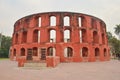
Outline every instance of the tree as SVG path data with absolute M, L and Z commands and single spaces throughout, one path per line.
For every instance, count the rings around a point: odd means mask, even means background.
M 1 41 L 2 39 L 1 43 L 0 52 L 0 57 L 4 58 L 2 57 L 8 57 L 9 53 L 9 49 L 11 45 L 11 37 L 3 35 L 2 34 Z
M 113 37 L 110 41 L 111 49 L 112 53 L 115 54 L 120 54 L 120 40 L 116 39 L 118 38 Z
M 118 25 L 116 25 L 115 30 L 116 31 L 114 31 L 117 36 L 118 34 L 119 40 L 120 38 L 120 24 Z
M 2 37 L 2 33 L 0 33 L 0 49 L 1 47 Z
M 108 43 L 113 37 L 113 36 L 111 32 L 107 32 Z
M 120 40 L 119 40 L 114 36 L 113 36 L 111 32 L 107 32 L 108 41 L 110 48 L 110 50 L 112 54 L 113 55 L 117 57 L 118 54 L 120 54 Z

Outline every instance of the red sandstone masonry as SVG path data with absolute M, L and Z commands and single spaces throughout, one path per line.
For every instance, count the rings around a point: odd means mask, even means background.
M 47 56 L 46 60 L 47 66 L 48 67 L 56 67 L 60 62 L 60 61 L 59 57 L 55 57 Z
M 56 56 L 60 57 L 60 62 L 83 62 L 90 61 L 88 62 L 101 61 L 105 61 L 110 59 L 110 49 L 108 45 L 108 42 L 106 32 L 106 26 L 104 22 L 100 19 L 96 17 L 85 14 L 80 13 L 68 12 L 48 12 L 44 13 L 40 13 L 27 16 L 22 18 L 15 22 L 14 29 L 12 40 L 12 44 L 10 52 L 10 56 L 11 60 L 15 60 L 13 59 L 19 60 L 20 57 L 25 57 L 25 60 L 42 61 L 46 60 L 47 56 L 52 56 L 56 57 Z M 69 35 L 69 40 L 68 38 L 65 42 L 64 35 L 68 29 Z M 50 37 L 52 31 L 54 31 L 56 36 L 55 35 L 55 39 L 54 39 Z M 51 65 L 54 62 L 50 62 Z M 67 18 L 66 22 L 65 19 L 65 18 Z M 67 25 L 64 23 L 68 23 Z

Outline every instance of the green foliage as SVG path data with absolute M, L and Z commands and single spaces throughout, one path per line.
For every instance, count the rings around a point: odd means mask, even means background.
M 3 58 L 8 57 L 9 53 L 9 49 L 11 45 L 11 37 L 3 35 L 2 35 L 1 39 L 2 37 L 1 41 L 2 39 L 1 43 L 0 52 L 0 57 Z
M 120 40 L 119 40 L 113 36 L 112 35 L 110 32 L 107 32 L 108 40 L 111 50 L 112 54 L 120 54 Z
M 108 41 L 112 39 L 113 37 L 111 32 L 107 32 Z
M 117 54 L 119 54 L 120 52 L 120 41 L 114 37 L 110 40 L 110 44 L 112 45 L 112 53 Z
M 118 25 L 116 25 L 115 30 L 116 31 L 114 31 L 117 36 L 118 34 L 119 40 L 120 38 L 120 24 Z

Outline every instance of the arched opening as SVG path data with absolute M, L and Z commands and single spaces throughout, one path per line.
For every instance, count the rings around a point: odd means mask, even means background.
M 51 16 L 50 19 L 50 26 L 56 26 L 56 17 L 55 16 Z
M 70 26 L 70 17 L 69 16 L 65 16 L 64 19 L 64 26 Z
M 33 49 L 33 56 L 38 56 L 38 49 L 39 48 L 35 47 Z
M 54 30 L 50 30 L 50 42 L 56 42 L 56 31 Z
M 18 42 L 18 33 L 16 33 L 15 36 L 15 44 L 19 43 Z
M 64 49 L 64 57 L 72 57 L 73 55 L 73 49 L 69 47 L 68 47 Z
M 21 48 L 21 56 L 25 56 L 25 49 L 23 48 Z
M 70 30 L 65 30 L 64 33 L 64 42 L 70 42 L 70 38 L 71 34 L 70 35 Z
M 38 31 L 38 44 L 40 41 L 40 31 Z
M 87 27 L 87 22 L 85 17 L 83 16 L 81 16 L 81 26 L 83 27 Z
M 41 27 L 41 17 L 39 17 L 38 20 L 38 26 Z
M 92 23 L 91 21 L 92 25 L 91 24 L 92 28 L 97 29 L 97 24 L 96 20 L 92 19 Z
M 104 49 L 104 57 L 108 56 L 107 55 L 107 51 L 108 50 Z
M 48 50 L 48 54 L 46 55 L 51 56 L 55 56 L 55 48 L 51 47 L 49 47 Z
M 22 43 L 26 43 L 27 41 L 27 31 L 23 31 L 22 36 Z
M 102 44 L 105 44 L 105 36 L 103 32 L 102 37 Z
M 89 48 L 83 47 L 81 53 L 82 51 L 82 57 L 88 57 L 88 49 Z
M 95 48 L 95 57 L 99 57 L 100 54 L 99 49 L 100 48 Z
M 82 21 L 81 17 L 78 17 L 78 24 L 80 28 L 82 25 Z
M 80 38 L 80 43 L 82 43 L 82 31 L 80 29 L 79 33 L 80 37 L 79 40 Z
M 87 34 L 85 29 L 82 29 L 80 32 L 80 38 L 81 36 L 80 42 L 84 42 L 83 43 L 87 42 Z
M 33 33 L 33 42 L 40 42 L 40 31 L 38 30 L 34 30 Z
M 14 49 L 13 54 L 13 56 L 16 56 L 16 49 Z
M 97 32 L 95 30 L 93 33 L 93 43 L 98 43 L 99 41 L 99 37 Z

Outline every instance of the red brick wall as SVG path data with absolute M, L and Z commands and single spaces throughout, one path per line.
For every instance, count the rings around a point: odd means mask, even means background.
M 53 57 L 49 56 L 48 55 L 46 59 L 47 67 L 56 67 L 60 62 L 60 58 L 57 56 Z
M 45 54 L 47 56 L 49 46 L 55 48 L 55 56 L 59 56 L 60 58 L 60 62 L 71 62 L 92 61 L 102 61 L 109 60 L 110 58 L 110 49 L 109 49 L 107 37 L 106 32 L 106 26 L 104 22 L 100 19 L 96 17 L 85 14 L 68 12 L 50 12 L 46 13 L 41 13 L 35 14 L 28 16 L 22 18 L 17 21 L 16 22 L 14 26 L 13 39 L 11 49 L 11 56 L 10 54 L 11 59 L 17 59 L 20 57 L 24 57 L 22 56 L 21 55 L 21 48 L 24 48 L 25 50 L 25 60 L 28 54 L 28 49 L 30 49 L 37 48 L 38 52 L 37 51 L 38 55 L 36 56 L 31 55 L 33 56 L 32 60 L 41 60 L 41 50 L 42 48 L 46 49 Z M 38 42 L 33 42 L 33 32 L 36 30 L 40 31 L 40 41 Z M 72 48 L 72 52 L 74 54 L 70 57 L 65 57 L 64 54 L 64 50 L 67 46 L 68 47 Z M 64 31 L 66 30 L 70 30 L 70 42 L 65 43 L 64 40 Z M 56 32 L 56 42 L 50 42 L 50 30 L 55 30 Z M 63 22 L 65 16 L 69 16 L 70 20 L 70 26 L 65 26 L 63 25 L 64 20 Z M 50 26 L 50 16 L 55 16 L 56 18 L 56 26 Z M 82 54 L 83 54 L 81 50 L 84 47 L 88 49 L 87 54 L 88 52 L 88 56 L 87 57 L 83 57 Z M 22 42 L 23 36 L 23 32 L 27 32 L 26 40 L 25 41 L 27 42 Z M 99 56 L 95 56 L 95 48 L 98 48 L 99 50 Z M 81 17 L 82 24 L 80 27 L 78 24 L 78 17 Z M 80 42 L 80 36 L 79 32 L 83 30 L 82 35 L 83 42 Z M 41 27 L 38 26 L 38 20 L 40 16 L 41 18 Z M 95 37 L 92 32 L 96 32 L 97 34 L 97 36 Z M 16 56 L 13 56 L 14 50 L 16 50 Z M 18 35 L 18 37 L 16 40 L 16 35 Z M 94 18 L 94 23 L 92 22 L 93 20 Z M 103 38 L 102 35 L 102 34 L 104 34 Z M 97 37 L 98 39 L 95 38 Z M 93 43 L 96 42 L 98 43 Z M 105 52 L 104 50 L 105 48 Z M 105 57 L 104 55 L 105 53 Z M 52 59 L 54 59 L 53 57 Z

